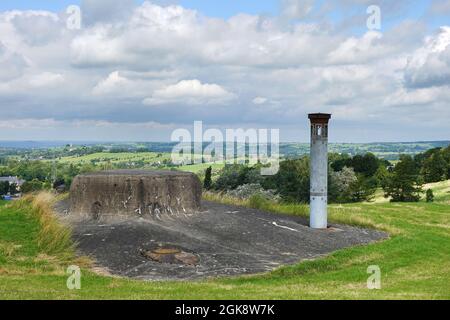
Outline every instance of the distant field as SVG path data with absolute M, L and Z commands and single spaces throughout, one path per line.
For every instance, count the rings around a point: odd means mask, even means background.
M 61 157 L 56 161 L 67 164 L 95 164 L 107 168 L 109 164 L 120 165 L 139 165 L 147 169 L 154 169 L 169 168 L 168 166 L 164 166 L 164 161 L 171 161 L 171 153 L 138 152 L 134 153 L 130 152 L 126 153 L 114 153 L 103 152 L 82 156 Z M 203 173 L 210 165 L 213 169 L 213 173 L 218 171 L 225 166 L 221 161 L 217 163 L 206 163 L 187 165 L 176 167 L 175 169 L 183 171 L 192 172 L 198 174 Z
M 449 141 L 434 141 L 429 142 L 393 142 L 359 143 L 329 143 L 329 151 L 334 153 L 351 154 L 349 155 L 364 154 L 370 152 L 381 158 L 388 160 L 397 160 L 400 154 L 406 154 L 413 155 L 424 152 L 430 149 L 440 147 L 447 147 L 450 143 Z M 309 153 L 309 144 L 305 143 L 280 143 L 280 153 L 285 156 L 290 157 L 294 157 Z
M 159 162 L 163 162 L 165 160 L 170 160 L 170 153 L 158 153 L 152 152 L 132 153 L 133 152 L 125 153 L 114 153 L 102 152 L 83 156 L 62 157 L 57 161 L 64 163 L 83 164 L 94 163 L 98 164 L 115 163 L 130 163 L 142 161 L 146 164 L 151 164 Z
M 447 147 L 450 143 L 450 141 L 431 141 L 427 142 L 386 142 L 364 143 L 330 143 L 329 147 L 330 152 L 350 154 L 350 155 L 363 154 L 369 152 L 373 153 L 379 157 L 389 160 L 397 160 L 400 154 L 405 154 L 414 155 L 433 148 L 442 147 Z M 66 148 L 61 144 L 54 143 L 24 142 L 10 142 L 0 141 L 0 157 L 5 156 L 12 157 L 38 159 L 43 158 L 49 160 L 62 155 L 68 155 Z M 159 153 L 168 154 L 173 150 L 174 143 L 137 142 L 121 143 L 74 143 L 69 149 L 76 148 L 96 148 L 94 147 L 102 148 L 107 151 L 117 149 L 125 150 L 124 157 L 130 157 L 134 159 L 144 156 L 145 159 L 153 159 L 154 155 L 158 155 Z M 285 157 L 298 157 L 309 153 L 309 143 L 280 143 L 279 147 L 281 155 Z M 64 160 L 75 161 L 72 157 L 68 157 Z M 99 155 L 95 153 L 94 158 Z M 204 147 L 208 146 L 205 142 Z

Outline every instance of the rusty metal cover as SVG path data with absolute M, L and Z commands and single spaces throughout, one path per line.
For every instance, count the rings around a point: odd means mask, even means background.
M 332 115 L 331 114 L 321 113 L 312 113 L 314 114 L 309 114 L 308 116 L 311 121 L 311 123 L 315 123 L 328 124 L 329 120 L 330 120 Z

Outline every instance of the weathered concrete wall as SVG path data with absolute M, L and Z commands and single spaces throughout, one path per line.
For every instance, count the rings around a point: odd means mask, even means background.
M 129 215 L 147 217 L 158 217 L 164 214 L 193 213 L 200 209 L 202 188 L 198 177 L 191 173 L 171 171 L 147 171 L 124 170 L 120 171 L 107 171 L 77 176 L 72 183 L 70 193 L 70 213 L 80 215 L 86 218 L 99 219 L 103 216 L 116 215 Z

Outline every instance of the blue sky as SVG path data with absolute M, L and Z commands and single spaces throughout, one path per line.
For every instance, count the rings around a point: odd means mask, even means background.
M 178 0 L 156 0 L 155 3 L 178 3 L 184 7 L 198 10 L 206 15 L 225 18 L 241 13 L 256 14 L 266 14 L 277 15 L 280 10 L 280 1 L 276 0 Z M 18 9 L 22 10 L 31 9 L 38 9 L 56 11 L 60 11 L 72 4 L 80 4 L 81 0 L 2 0 L 0 3 L 0 11 Z M 412 19 L 419 18 L 425 14 L 430 3 L 428 0 L 422 0 L 418 1 L 411 1 L 407 8 L 399 18 L 408 16 Z M 343 16 L 343 12 L 333 12 L 330 16 L 338 19 Z M 316 3 L 317 8 L 327 1 L 321 0 Z M 353 10 L 359 10 L 365 6 L 354 6 Z M 136 3 L 141 3 L 144 1 L 135 0 Z M 347 13 L 350 10 L 346 9 Z M 372 1 L 376 3 L 379 1 Z
M 177 0 L 155 0 L 151 2 L 162 4 L 179 4 L 186 8 L 195 9 L 203 14 L 211 17 L 228 18 L 240 13 L 275 16 L 279 15 L 281 10 L 281 0 Z M 390 28 L 400 21 L 407 19 L 425 21 L 430 29 L 435 28 L 450 21 L 450 17 L 446 13 L 430 16 L 429 14 L 430 0 L 421 0 L 417 1 L 411 1 L 398 12 L 392 13 L 384 11 L 383 14 L 384 21 L 383 30 Z M 0 11 L 11 10 L 15 9 L 22 10 L 47 10 L 57 12 L 63 11 L 68 6 L 73 4 L 79 5 L 83 0 L 37 0 L 33 1 L 27 0 L 2 0 L 0 3 Z M 352 15 L 359 15 L 364 12 L 367 5 L 363 3 L 358 5 L 344 6 L 337 6 L 325 14 L 327 18 L 336 23 L 342 22 Z M 328 2 L 324 0 L 317 0 L 312 11 L 314 20 L 314 14 L 320 14 L 320 10 Z M 133 0 L 137 4 L 143 3 L 143 0 Z M 380 3 L 380 0 L 373 0 L 374 4 Z M 355 29 L 355 33 L 360 33 L 361 30 Z
M 180 1 L 171 1 L 175 3 L 178 3 L 187 8 L 196 9 L 209 16 L 224 17 L 229 17 L 241 12 L 252 14 L 268 13 L 273 14 L 279 10 L 279 4 L 277 0 L 259 0 L 255 1 L 229 0 L 224 1 L 212 0 L 182 0 Z M 0 3 L 0 10 L 25 9 L 42 9 L 54 11 L 60 11 L 72 4 L 80 4 L 80 0 L 38 0 L 34 1 L 26 0 L 2 0 Z M 164 3 L 164 1 L 154 1 L 158 3 Z M 134 2 L 138 3 L 143 2 L 137 0 Z

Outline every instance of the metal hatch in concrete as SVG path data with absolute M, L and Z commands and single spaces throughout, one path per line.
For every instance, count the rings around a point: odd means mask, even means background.
M 210 277 L 260 273 L 272 270 L 282 265 L 295 264 L 302 260 L 316 258 L 342 248 L 366 244 L 388 237 L 384 232 L 334 224 L 330 230 L 315 230 L 308 227 L 308 221 L 302 218 L 272 214 L 263 211 L 207 202 L 203 202 L 201 211 L 193 215 L 162 216 L 158 219 L 146 219 L 138 217 L 106 221 L 85 220 L 71 221 L 74 229 L 74 237 L 81 254 L 91 256 L 99 266 L 115 275 L 146 280 L 179 280 L 198 279 Z M 148 253 L 161 254 L 160 258 L 149 256 Z

